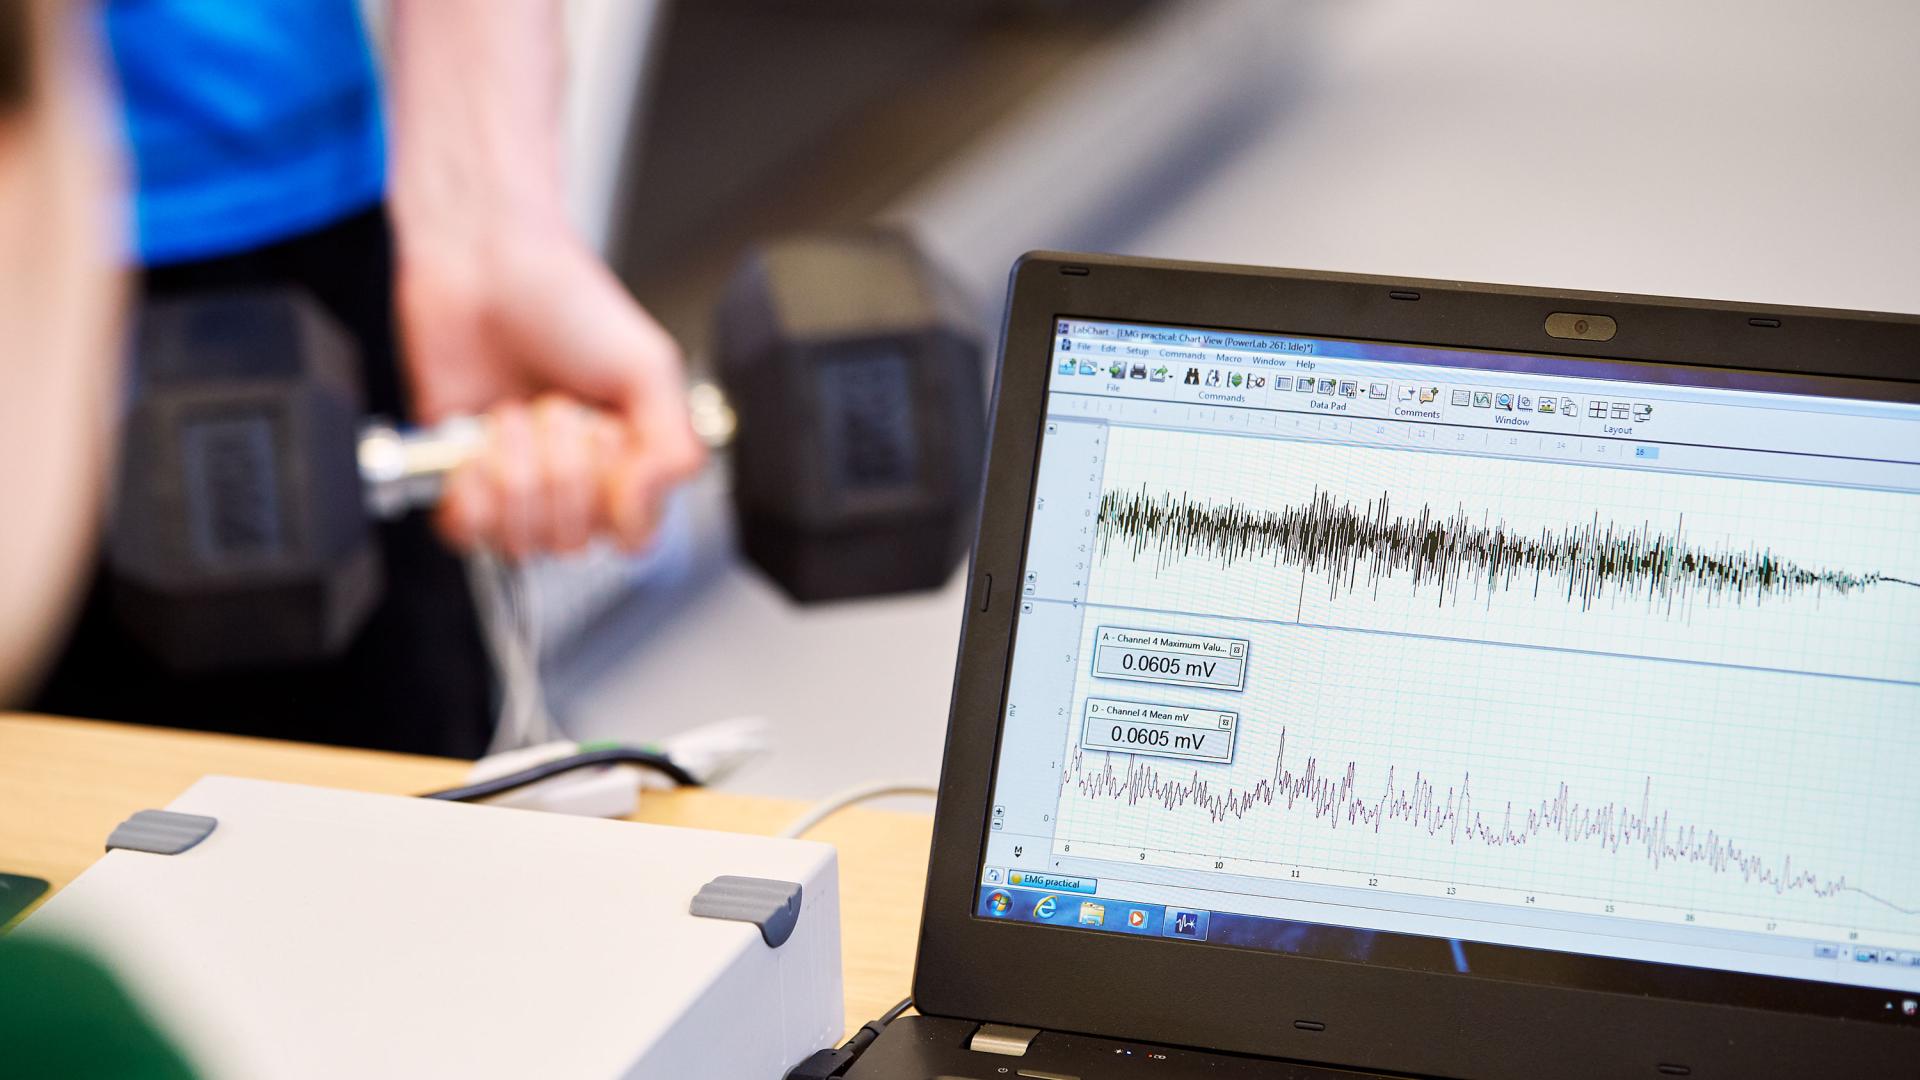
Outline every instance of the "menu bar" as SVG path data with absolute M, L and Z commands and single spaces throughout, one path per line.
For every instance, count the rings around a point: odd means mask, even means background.
M 1416 365 L 1391 361 L 1333 358 L 1304 350 L 1314 342 L 1299 342 L 1299 353 L 1246 352 L 1222 344 L 1235 336 L 1196 331 L 1168 331 L 1211 343 L 1203 346 L 1122 340 L 1096 331 L 1108 324 L 1061 322 L 1068 332 L 1055 339 L 1053 385 L 1056 391 L 1122 398 L 1256 408 L 1360 419 L 1391 419 L 1484 428 L 1920 464 L 1920 407 L 1910 407 L 1912 418 L 1793 407 L 1802 398 L 1754 391 L 1740 392 L 1535 373 Z

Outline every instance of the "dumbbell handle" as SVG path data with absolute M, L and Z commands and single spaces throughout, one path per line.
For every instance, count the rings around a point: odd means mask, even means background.
M 363 426 L 357 446 L 358 462 L 368 512 L 384 521 L 437 503 L 447 475 L 478 452 L 487 438 L 487 424 L 481 417 L 455 417 L 427 428 L 403 428 L 379 418 Z M 720 388 L 709 382 L 697 382 L 688 389 L 694 432 L 711 449 L 721 449 L 731 441 L 735 426 L 734 415 Z
M 446 476 L 478 452 L 487 439 L 486 422 L 478 417 L 456 417 L 427 428 L 403 429 L 385 420 L 374 420 L 363 426 L 356 449 L 368 513 L 380 519 L 393 519 L 409 511 L 434 505 L 441 495 Z

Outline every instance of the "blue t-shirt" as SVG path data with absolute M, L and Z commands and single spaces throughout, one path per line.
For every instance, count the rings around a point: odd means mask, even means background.
M 104 20 L 119 84 L 137 187 L 135 213 L 140 261 L 150 266 L 247 251 L 317 229 L 371 206 L 383 195 L 385 152 L 379 86 L 356 0 L 109 0 Z

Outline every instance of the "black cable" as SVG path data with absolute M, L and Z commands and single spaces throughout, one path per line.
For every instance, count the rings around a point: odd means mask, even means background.
M 701 786 L 701 781 L 666 755 L 653 751 L 627 747 L 614 747 L 585 752 L 546 762 L 492 779 L 424 794 L 423 798 L 451 801 L 474 801 L 494 796 L 539 782 L 554 776 L 579 769 L 614 764 L 631 764 L 649 768 L 666 776 L 682 786 Z
M 900 1017 L 913 1003 L 910 995 L 892 1007 L 878 1020 L 866 1024 L 837 1049 L 824 1049 L 816 1052 L 788 1072 L 783 1080 L 831 1080 L 842 1075 L 854 1062 L 880 1035 L 884 1028 Z

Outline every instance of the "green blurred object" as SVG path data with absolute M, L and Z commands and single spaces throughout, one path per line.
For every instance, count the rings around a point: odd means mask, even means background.
M 15 918 L 25 911 L 40 897 L 46 893 L 49 887 L 48 882 L 42 879 L 0 872 L 0 931 L 4 931 Z
M 84 953 L 67 945 L 12 934 L 0 939 L 0 1061 L 7 1077 L 88 1080 L 192 1080 L 197 1075 L 105 969 Z

